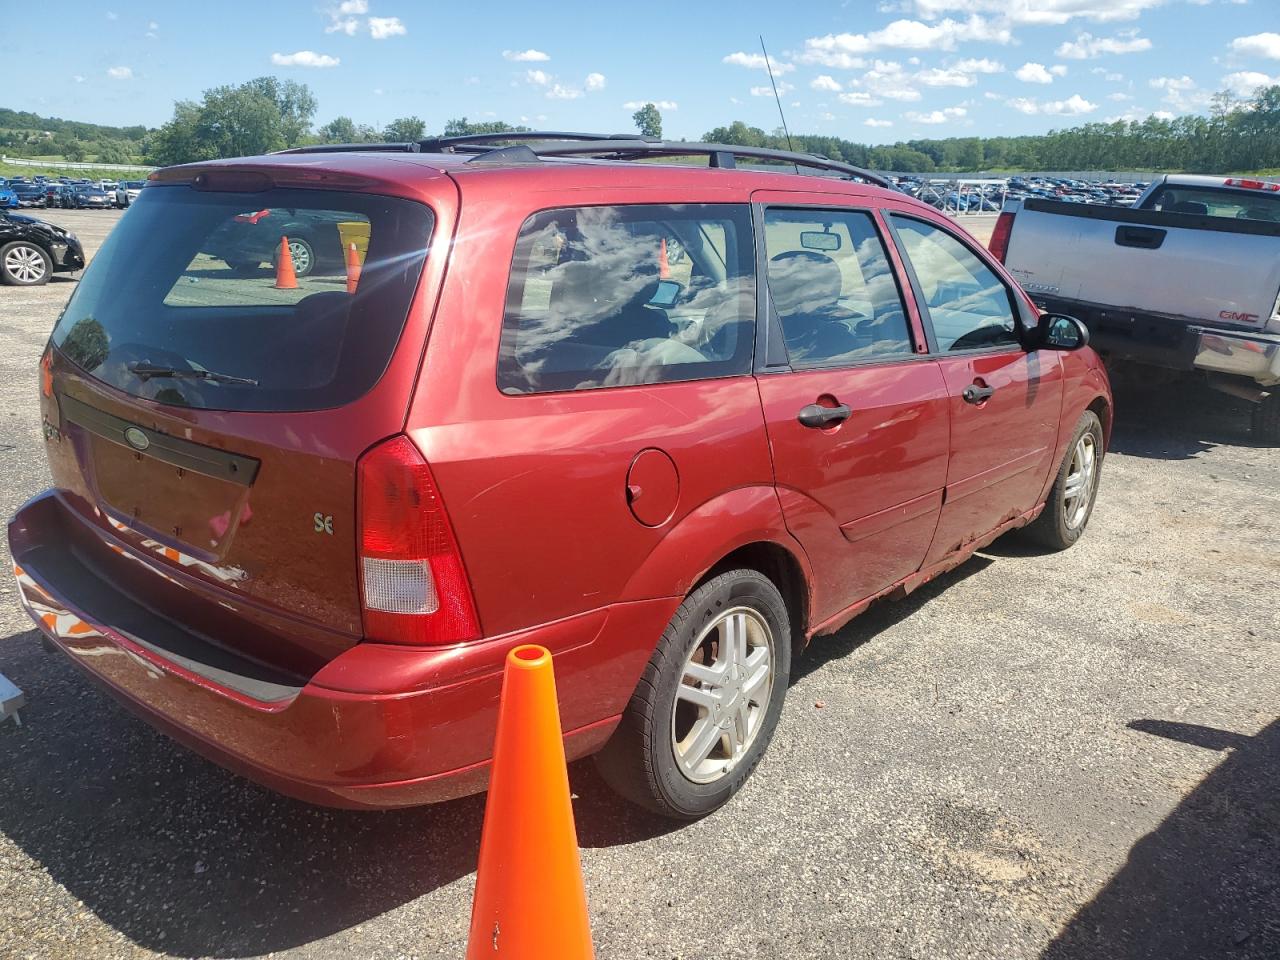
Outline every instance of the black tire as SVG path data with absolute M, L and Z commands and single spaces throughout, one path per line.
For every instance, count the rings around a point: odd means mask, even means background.
M 1096 501 L 1104 452 L 1102 424 L 1093 411 L 1085 411 L 1078 421 L 1043 510 L 1036 519 L 1023 530 L 1027 538 L 1042 546 L 1055 551 L 1065 550 L 1078 541 L 1086 529 Z M 1092 439 L 1095 460 L 1083 515 L 1077 518 L 1077 510 L 1069 511 L 1065 494 L 1077 448 L 1087 433 Z
M 0 246 L 0 284 L 11 286 L 34 286 L 48 283 L 53 273 L 51 257 L 43 248 L 31 242 L 19 240 Z M 11 260 L 11 255 L 21 261 L 32 265 L 29 270 L 24 270 Z M 40 275 L 33 277 L 31 271 L 38 270 Z
M 314 248 L 307 238 L 290 236 L 288 241 L 293 255 L 295 276 L 299 279 L 309 276 L 316 268 L 316 256 Z M 279 259 L 278 243 L 277 248 L 273 253 L 272 264 L 274 269 Z
M 1280 389 L 1272 389 L 1272 392 L 1259 403 L 1254 406 L 1252 413 L 1252 431 L 1254 439 L 1259 442 L 1274 445 L 1280 445 Z
M 768 745 L 778 721 L 789 680 L 791 626 L 785 602 L 773 581 L 755 570 L 737 569 L 718 575 L 693 591 L 681 604 L 663 634 L 626 709 L 618 729 L 594 760 L 602 776 L 621 796 L 656 813 L 676 819 L 691 820 L 706 816 L 727 802 L 751 774 Z M 677 761 L 672 729 L 686 724 L 685 710 L 697 713 L 701 710 L 681 701 L 682 719 L 677 720 L 677 695 L 685 675 L 686 662 L 695 651 L 719 651 L 725 614 L 744 610 L 759 643 L 748 651 L 771 643 L 771 684 L 767 698 L 749 699 L 759 712 L 745 749 L 716 779 L 698 783 L 685 774 Z M 736 711 L 730 709 L 736 700 L 725 705 L 726 723 L 733 725 Z M 717 737 L 712 751 L 726 752 L 725 740 Z M 727 764 L 727 758 L 708 757 L 709 764 Z M 712 720 L 709 712 L 694 723 Z

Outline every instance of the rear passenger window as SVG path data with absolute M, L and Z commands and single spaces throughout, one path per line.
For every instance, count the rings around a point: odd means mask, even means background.
M 497 382 L 504 393 L 515 394 L 587 389 L 748 374 L 754 338 L 754 285 L 752 240 L 749 207 L 734 205 L 635 205 L 554 209 L 533 215 L 522 227 L 516 246 L 503 324 Z
M 781 325 L 791 365 L 798 367 L 856 362 L 914 354 L 900 292 L 885 250 L 869 214 L 849 211 L 809 209 L 769 209 L 765 216 L 769 291 Z
M 892 220 L 904 249 L 903 254 L 913 268 L 939 350 L 945 352 L 1020 345 L 1010 292 L 1000 278 L 963 244 L 947 232 L 919 220 L 893 215 Z

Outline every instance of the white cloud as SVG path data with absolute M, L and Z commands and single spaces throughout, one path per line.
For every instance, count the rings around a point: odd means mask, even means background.
M 1152 114 L 1158 120 L 1169 121 L 1175 119 L 1175 114 L 1168 111 L 1157 111 Z
M 1211 100 L 1211 95 L 1208 91 L 1200 90 L 1194 80 L 1188 74 L 1180 77 L 1161 76 L 1149 80 L 1149 87 L 1164 92 L 1163 100 L 1179 112 L 1188 112 L 1207 106 Z
M 1108 94 L 1108 99 L 1117 102 L 1124 102 L 1132 100 L 1133 98 L 1130 94 L 1119 92 L 1115 92 Z
M 797 58 L 803 61 L 842 69 L 857 69 L 864 65 L 864 55 L 883 49 L 931 50 L 950 51 L 962 42 L 979 41 L 1007 44 L 1013 40 L 1009 27 L 972 15 L 965 22 L 947 18 L 935 24 L 905 19 L 894 21 L 881 30 L 865 34 L 841 33 L 805 39 L 804 51 Z
M 605 89 L 607 81 L 604 74 L 596 72 L 591 72 L 585 79 L 584 85 L 587 92 L 595 92 Z
M 348 36 L 354 36 L 359 29 L 360 23 L 358 17 L 368 13 L 368 0 L 344 0 L 336 6 L 326 11 L 331 22 L 325 28 L 325 33 L 334 33 L 341 32 Z
M 1064 42 L 1055 51 L 1057 56 L 1068 59 L 1090 59 L 1106 54 L 1120 54 L 1142 52 L 1150 49 L 1152 45 L 1148 39 L 1137 35 L 1136 31 L 1126 31 L 1114 37 L 1095 37 L 1088 33 L 1080 33 L 1075 41 Z
M 507 60 L 514 62 L 545 62 L 551 59 L 548 54 L 534 48 L 530 48 L 522 51 L 503 50 L 502 57 Z
M 1058 64 L 1049 68 L 1049 72 L 1054 75 L 1059 77 L 1066 76 L 1068 72 L 1068 68 L 1066 65 Z
M 985 58 L 978 59 L 970 58 L 961 60 L 954 65 L 954 69 L 967 73 L 995 74 L 1004 72 L 1005 68 L 1000 62 Z
M 893 122 L 888 120 L 884 120 L 873 118 L 869 118 L 864 121 L 864 125 L 875 128 L 885 128 L 893 126 Z
M 830 92 L 838 92 L 843 89 L 841 84 L 832 77 L 824 74 L 820 75 L 810 82 L 810 87 L 815 90 Z
M 1015 77 L 1019 80 L 1027 83 L 1048 84 L 1052 83 L 1054 77 L 1044 65 L 1034 62 L 1027 62 L 1015 72 Z
M 1161 6 L 1167 0 L 910 0 L 905 7 L 928 19 L 935 19 L 943 14 L 955 12 L 996 14 L 1005 17 L 1013 24 L 1063 25 L 1075 17 L 1100 22 L 1131 20 L 1136 18 L 1145 10 Z
M 770 97 L 774 96 L 774 91 L 772 86 L 762 86 L 752 86 L 750 90 L 751 96 L 764 97 Z M 790 92 L 795 89 L 793 85 L 785 81 L 779 81 L 777 84 L 777 92 L 778 96 L 782 96 Z
M 554 83 L 546 93 L 546 97 L 550 99 L 572 100 L 580 98 L 584 95 L 582 90 L 575 88 L 565 86 L 559 83 Z
M 1228 89 L 1242 96 L 1251 96 L 1258 87 L 1265 87 L 1280 84 L 1280 76 L 1273 77 L 1257 71 L 1242 71 L 1229 74 L 1223 78 L 1223 86 Z
M 302 50 L 291 54 L 273 53 L 271 57 L 272 63 L 278 66 L 297 66 L 315 68 L 327 68 L 339 65 L 340 59 L 332 56 L 321 54 L 308 50 Z
M 148 27 L 149 30 L 154 31 L 159 30 L 159 23 L 153 20 L 149 22 Z
M 74 82 L 79 84 L 85 82 L 87 78 L 85 76 L 76 74 L 73 77 Z
M 852 106 L 865 107 L 874 107 L 883 105 L 883 100 L 874 97 L 866 92 L 855 91 L 838 94 L 838 98 L 841 102 Z
M 127 80 L 132 79 L 134 75 L 131 67 L 125 66 L 114 66 L 107 69 L 106 73 L 109 78 L 117 80 Z
M 914 88 L 912 76 L 905 72 L 901 64 L 895 61 L 876 60 L 871 69 L 866 72 L 858 82 L 876 96 L 899 101 L 919 101 L 922 95 Z
M 529 69 L 526 73 L 526 81 L 532 85 L 546 86 L 551 83 L 551 76 L 545 72 L 539 69 Z
M 113 11 L 107 11 L 105 15 L 108 20 L 113 21 L 118 20 L 118 14 Z
M 1039 114 L 1077 116 L 1090 113 L 1098 109 L 1098 105 L 1086 100 L 1077 93 L 1064 100 L 1048 101 L 1041 102 L 1031 98 L 1012 98 L 1006 101 L 1007 105 L 1023 114 L 1034 115 Z
M 945 123 L 965 117 L 968 109 L 960 105 L 931 111 L 927 113 L 908 112 L 904 115 L 907 120 L 917 123 L 933 125 Z
M 763 54 L 749 53 L 740 51 L 729 54 L 722 58 L 723 63 L 767 71 L 771 63 L 774 75 L 786 74 L 795 70 L 794 64 L 779 61 L 773 58 L 766 60 Z
M 382 40 L 394 36 L 407 34 L 407 29 L 398 17 L 369 17 L 368 24 L 371 36 L 375 40 Z
M 670 100 L 635 100 L 626 102 L 622 105 L 624 109 L 633 110 L 637 110 L 643 107 L 648 103 L 653 103 L 656 108 L 662 111 L 673 111 L 678 109 L 678 103 Z
M 1253 35 L 1232 39 L 1230 46 L 1233 52 L 1241 55 L 1265 57 L 1275 59 L 1280 59 L 1280 33 L 1270 32 L 1266 32 Z
M 939 87 L 941 86 L 968 87 L 976 84 L 976 80 L 973 75 L 953 68 L 949 69 L 941 69 L 935 68 L 922 71 L 915 75 L 916 81 L 927 86 Z

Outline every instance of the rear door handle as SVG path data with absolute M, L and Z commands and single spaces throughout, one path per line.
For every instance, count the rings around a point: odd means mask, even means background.
M 968 386 L 963 390 L 962 395 L 963 400 L 970 404 L 979 404 L 990 398 L 995 393 L 995 388 L 974 383 Z
M 812 428 L 821 428 L 841 423 L 852 415 L 852 409 L 847 405 L 843 404 L 833 407 L 827 407 L 815 403 L 807 405 L 800 410 L 796 419 L 804 426 Z

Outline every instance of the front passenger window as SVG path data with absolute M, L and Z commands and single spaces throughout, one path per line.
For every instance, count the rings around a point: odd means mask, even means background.
M 906 258 L 913 268 L 939 350 L 945 352 L 1018 345 L 1019 341 L 1013 307 L 1008 289 L 996 274 L 962 243 L 945 231 L 919 220 L 893 215 L 892 219 Z

